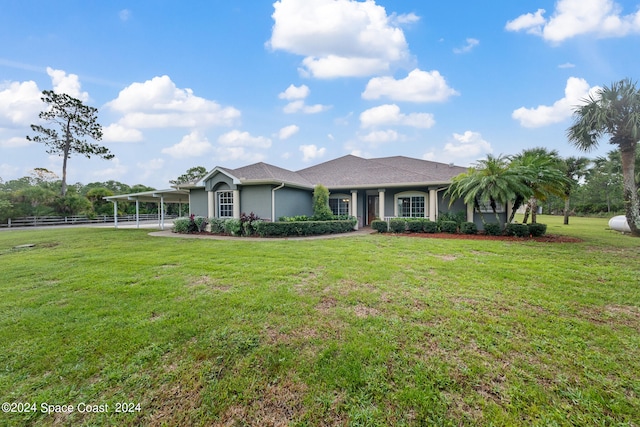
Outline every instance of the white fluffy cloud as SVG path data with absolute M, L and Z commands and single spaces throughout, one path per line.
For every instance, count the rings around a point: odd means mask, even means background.
M 403 79 L 397 80 L 392 77 L 380 77 L 372 78 L 368 83 L 362 95 L 363 99 L 377 99 L 384 97 L 397 101 L 422 102 L 440 102 L 445 101 L 450 97 L 459 94 L 456 91 L 448 86 L 445 80 L 438 71 L 433 71 L 429 72 L 418 69 L 414 69 Z
M 278 138 L 281 140 L 285 140 L 291 137 L 297 133 L 299 132 L 300 128 L 296 125 L 290 125 L 280 129 L 278 133 Z
M 41 92 L 36 83 L 32 81 L 27 81 L 23 82 L 10 82 L 0 83 L 0 127 L 23 127 L 35 122 L 38 118 L 38 114 L 41 110 L 43 106 L 41 99 Z
M 46 69 L 47 73 L 51 78 L 54 92 L 60 94 L 67 94 L 84 102 L 88 101 L 89 97 L 88 93 L 81 90 L 81 85 L 78 76 L 75 74 L 68 74 L 63 70 L 59 70 L 48 67 Z
M 521 126 L 529 128 L 540 127 L 561 122 L 572 116 L 574 106 L 581 104 L 584 99 L 591 93 L 598 89 L 598 87 L 590 87 L 588 83 L 583 79 L 574 77 L 570 77 L 567 81 L 565 89 L 565 96 L 549 106 L 543 105 L 533 108 L 529 108 L 521 107 L 512 112 L 512 118 L 519 121 Z
M 7 148 L 18 148 L 33 144 L 24 137 L 11 137 L 7 139 L 0 138 L 0 147 Z
M 394 104 L 386 104 L 366 110 L 360 114 L 361 127 L 365 128 L 381 126 L 398 125 L 420 128 L 431 128 L 435 123 L 433 115 L 428 113 L 417 113 L 403 114 L 398 106 Z
M 305 84 L 298 87 L 292 84 L 283 92 L 278 95 L 279 99 L 284 99 L 290 101 L 283 109 L 283 112 L 287 114 L 299 113 L 312 114 L 319 113 L 327 110 L 332 107 L 319 104 L 311 105 L 307 105 L 304 100 L 307 98 L 310 93 L 309 89 Z
M 431 160 L 449 162 L 461 165 L 469 164 L 493 151 L 490 143 L 483 139 L 481 133 L 470 131 L 466 131 L 462 134 L 454 133 L 452 137 L 451 141 L 447 142 L 441 151 L 437 153 L 433 151 L 427 153 L 422 157 L 426 160 Z
M 401 138 L 397 131 L 393 130 L 380 130 L 378 131 L 373 131 L 365 135 L 360 136 L 359 139 L 364 142 L 366 142 L 374 146 L 385 143 L 398 141 Z
M 183 137 L 180 142 L 170 147 L 164 148 L 160 151 L 164 154 L 167 154 L 175 158 L 179 158 L 198 157 L 204 155 L 212 150 L 212 145 L 204 135 L 197 131 L 194 131 Z
M 274 3 L 274 24 L 271 38 L 268 44 L 273 50 L 282 50 L 306 57 L 302 61 L 302 72 L 317 78 L 327 78 L 357 76 L 365 76 L 388 71 L 393 63 L 405 60 L 409 55 L 407 44 L 402 29 L 397 25 L 414 22 L 418 19 L 415 15 L 387 15 L 385 8 L 370 0 L 365 2 L 346 0 L 281 0 Z
M 593 34 L 598 37 L 620 37 L 635 33 L 640 33 L 640 9 L 633 14 L 623 15 L 621 6 L 612 0 L 559 0 L 556 4 L 556 8 L 552 16 L 548 19 L 544 18 L 545 9 L 539 9 L 534 13 L 528 13 L 520 16 L 506 24 L 506 29 L 510 31 L 524 31 L 541 36 L 546 40 L 557 43 L 582 34 Z
M 466 40 L 466 44 L 462 47 L 453 49 L 453 53 L 460 54 L 467 53 L 474 49 L 480 43 L 478 39 L 472 38 L 467 38 Z
M 183 127 L 198 128 L 214 126 L 230 126 L 237 122 L 241 115 L 240 111 L 232 107 L 223 107 L 214 101 L 209 100 L 194 95 L 191 89 L 178 89 L 168 76 L 164 75 L 141 83 L 136 82 L 121 91 L 116 99 L 106 104 L 111 110 L 125 114 L 117 123 L 127 128 L 152 128 Z
M 303 145 L 299 146 L 299 150 L 303 152 L 303 162 L 307 162 L 317 158 L 322 158 L 325 154 L 327 148 L 321 147 L 323 148 L 319 148 L 314 144 L 309 145 Z
M 145 162 L 140 162 L 136 163 L 137 170 L 141 172 L 141 178 L 146 179 L 153 175 L 156 172 L 163 169 L 165 165 L 164 159 L 159 158 L 155 158 Z
M 96 178 L 100 180 L 117 180 L 122 177 L 127 173 L 128 169 L 126 166 L 122 165 L 119 158 L 115 157 L 111 161 L 110 159 L 111 166 L 107 168 L 93 171 L 91 175 Z
M 272 142 L 271 139 L 260 136 L 256 137 L 252 136 L 247 132 L 242 132 L 238 130 L 233 130 L 218 137 L 218 143 L 223 146 L 232 147 L 243 147 L 260 148 L 262 149 L 271 147 Z
M 143 138 L 142 132 L 136 129 L 127 128 L 119 124 L 115 123 L 110 125 L 103 128 L 103 140 L 107 142 L 132 142 L 141 141 Z
M 284 91 L 277 96 L 281 99 L 290 100 L 288 101 L 304 99 L 309 95 L 310 91 L 307 85 L 302 85 L 298 87 L 292 84 Z
M 238 162 L 240 161 L 249 163 L 253 163 L 262 161 L 265 159 L 265 155 L 261 153 L 257 153 L 252 150 L 248 150 L 243 147 L 217 147 L 215 150 L 217 159 L 222 162 Z

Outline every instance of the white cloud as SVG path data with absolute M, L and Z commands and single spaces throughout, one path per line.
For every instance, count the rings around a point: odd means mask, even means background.
M 400 108 L 394 104 L 387 104 L 369 109 L 360 114 L 361 127 L 366 128 L 379 126 L 398 125 L 420 128 L 431 128 L 435 123 L 433 115 L 428 113 L 416 113 L 404 114 L 400 112 Z
M 567 81 L 565 89 L 565 96 L 550 106 L 543 105 L 533 108 L 529 108 L 521 107 L 512 112 L 512 118 L 519 121 L 521 126 L 529 128 L 541 127 L 555 123 L 559 123 L 571 117 L 574 106 L 582 104 L 584 99 L 591 93 L 598 89 L 598 87 L 590 87 L 586 80 L 574 77 L 570 77 Z
M 180 127 L 199 128 L 213 126 L 230 126 L 237 122 L 241 115 L 240 111 L 232 107 L 223 107 L 214 101 L 209 100 L 194 95 L 191 89 L 178 89 L 167 75 L 155 77 L 142 83 L 133 83 L 121 91 L 116 99 L 106 104 L 107 108 L 125 115 L 118 123 L 126 128 L 155 128 Z
M 132 16 L 132 12 L 131 11 L 127 9 L 122 9 L 124 10 L 120 10 L 118 14 L 120 20 L 124 22 L 128 21 L 131 17 Z
M 156 172 L 163 169 L 165 165 L 165 160 L 160 158 L 155 158 L 145 162 L 140 162 L 136 163 L 136 167 L 141 173 L 141 179 L 146 179 L 152 176 Z
M 451 96 L 458 95 L 458 92 L 448 86 L 445 80 L 438 71 L 433 71 L 429 72 L 418 69 L 414 69 L 404 79 L 396 80 L 392 77 L 377 77 L 370 80 L 362 94 L 362 98 L 367 99 L 377 99 L 384 97 L 398 101 L 421 102 L 440 102 L 445 101 Z
M 622 7 L 612 0 L 559 0 L 556 4 L 556 8 L 550 19 L 543 18 L 544 10 L 540 9 L 534 14 L 528 13 L 506 23 L 506 29 L 510 31 L 520 31 L 525 30 L 530 33 L 542 36 L 547 41 L 558 43 L 570 38 L 584 34 L 593 34 L 598 37 L 604 38 L 611 37 L 621 37 L 635 33 L 640 33 L 640 10 L 628 15 L 622 15 Z
M 1 178 L 5 181 L 12 179 L 13 179 L 18 176 L 17 175 L 20 169 L 20 168 L 9 164 L 4 163 L 0 164 L 0 178 Z
M 294 100 L 305 99 L 309 95 L 310 91 L 307 85 L 303 85 L 296 87 L 295 85 L 291 84 L 285 91 L 280 93 L 278 96 L 281 99 L 290 100 Z
M 402 30 L 397 25 L 414 22 L 418 19 L 414 14 L 388 16 L 385 9 L 374 1 L 328 0 L 282 0 L 274 2 L 274 24 L 271 38 L 268 44 L 273 50 L 282 50 L 305 57 L 303 61 L 302 73 L 318 78 L 328 78 L 354 76 L 364 76 L 388 71 L 391 64 L 406 60 L 409 55 L 407 44 Z
M 251 136 L 248 132 L 242 132 L 238 130 L 233 130 L 218 137 L 218 143 L 224 146 L 239 147 L 241 146 L 255 148 L 270 148 L 272 143 L 271 139 L 260 136 L 256 137 Z
M 575 64 L 567 62 L 559 65 L 558 68 L 562 69 L 575 68 Z
M 42 109 L 44 105 L 41 99 L 42 94 L 36 83 L 32 81 L 27 81 L 23 82 L 8 82 L 0 83 L 0 127 L 22 127 L 38 121 L 38 114 Z
M 466 41 L 466 45 L 460 48 L 456 48 L 452 51 L 457 54 L 461 54 L 470 52 L 474 48 L 480 43 L 479 40 L 472 38 L 467 38 Z
M 300 128 L 296 125 L 290 125 L 280 129 L 278 133 L 278 138 L 281 140 L 285 140 L 289 138 L 299 132 Z
M 379 131 L 373 131 L 365 135 L 360 136 L 359 139 L 372 145 L 377 145 L 390 142 L 394 142 L 399 140 L 400 136 L 397 131 L 393 130 L 381 130 Z
M 457 164 L 469 164 L 493 151 L 490 143 L 483 139 L 481 133 L 470 131 L 466 131 L 462 134 L 454 133 L 451 141 L 447 142 L 441 151 L 437 153 L 433 150 L 422 155 L 425 160 L 429 160 L 443 162 L 449 162 Z
M 314 114 L 322 112 L 327 110 L 331 108 L 330 106 L 326 106 L 321 104 L 306 105 L 303 100 L 297 100 L 289 103 L 283 108 L 283 112 L 287 114 L 301 113 L 310 114 Z
M 194 131 L 189 134 L 184 136 L 179 143 L 167 148 L 164 148 L 160 151 L 164 154 L 167 154 L 175 158 L 181 159 L 179 158 L 198 157 L 204 155 L 212 150 L 212 145 L 204 135 L 197 131 Z
M 100 179 L 111 180 L 117 180 L 122 177 L 128 172 L 128 168 L 120 163 L 120 158 L 115 157 L 110 160 L 112 166 L 104 169 L 93 171 L 92 176 Z
M 82 92 L 78 76 L 75 74 L 68 74 L 64 71 L 51 68 L 50 66 L 46 68 L 47 73 L 51 78 L 54 92 L 60 94 L 65 94 L 78 99 L 84 102 L 88 101 L 89 97 L 88 92 Z
M 136 129 L 127 128 L 119 124 L 115 123 L 110 125 L 103 128 L 103 140 L 109 142 L 134 142 L 141 141 L 143 138 L 142 132 Z
M 247 162 L 253 163 L 262 161 L 265 159 L 265 155 L 261 153 L 257 153 L 254 151 L 249 151 L 242 147 L 218 147 L 215 149 L 216 153 L 216 159 L 222 162 L 238 161 Z
M 319 148 L 314 144 L 310 145 L 303 145 L 299 146 L 299 150 L 303 152 L 303 162 L 307 162 L 314 159 L 323 157 L 327 149 L 323 147 Z
M 7 148 L 17 148 L 27 146 L 33 144 L 24 137 L 12 137 L 5 140 L 0 140 L 0 147 Z

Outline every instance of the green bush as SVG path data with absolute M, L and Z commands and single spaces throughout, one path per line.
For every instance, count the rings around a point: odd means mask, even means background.
M 226 220 L 222 219 L 210 218 L 209 220 L 211 233 L 217 234 L 221 234 L 225 233 L 225 224 Z
M 313 213 L 314 211 L 313 219 L 317 221 L 321 221 L 330 220 L 333 218 L 333 213 L 329 206 L 329 198 L 330 194 L 328 189 L 324 186 L 320 184 L 315 186 L 313 194 Z
M 406 221 L 407 226 L 407 230 L 410 232 L 419 233 L 423 232 L 423 220 L 418 218 L 419 219 L 411 219 Z
M 530 224 L 528 227 L 530 235 L 534 237 L 539 237 L 545 235 L 547 230 L 547 225 L 545 224 L 536 223 L 534 224 Z
M 242 229 L 242 225 L 239 219 L 227 219 L 224 223 L 224 232 L 231 235 L 236 236 L 240 236 L 241 234 Z
M 372 229 L 376 230 L 380 233 L 384 233 L 388 231 L 388 225 L 386 221 L 380 220 L 373 220 L 371 224 Z
M 357 220 L 355 217 L 348 220 L 328 221 L 304 221 L 296 222 L 292 221 L 282 222 L 257 222 L 256 229 L 257 234 L 263 237 L 275 237 L 298 236 L 320 235 L 325 234 L 345 233 L 353 230 Z
M 389 221 L 389 231 L 395 233 L 403 233 L 406 231 L 407 227 L 407 220 L 398 218 L 394 218 Z
M 441 223 L 445 221 L 452 221 L 456 223 L 458 228 L 464 222 L 466 221 L 466 212 L 462 211 L 456 212 L 439 212 L 437 220 L 438 225 L 440 228 Z
M 440 224 L 440 230 L 441 232 L 453 234 L 457 232 L 458 226 L 457 222 L 453 221 L 441 221 Z
M 173 225 L 172 232 L 184 234 L 200 232 L 204 231 L 208 223 L 208 219 L 203 217 L 197 217 L 193 214 L 189 217 L 183 217 L 175 219 Z
M 464 234 L 472 235 L 473 234 L 477 234 L 478 229 L 477 228 L 476 224 L 472 222 L 463 222 L 460 226 L 460 232 Z
M 172 231 L 175 233 L 185 234 L 188 233 L 190 219 L 185 217 L 179 217 L 181 218 L 176 218 L 173 222 L 173 226 Z
M 438 223 L 434 221 L 426 220 L 423 224 L 423 231 L 426 233 L 436 233 L 438 230 Z
M 304 221 L 308 221 L 312 220 L 312 218 L 306 215 L 295 215 L 297 216 L 293 216 L 287 217 L 288 216 L 283 216 L 278 219 L 279 222 L 291 222 Z
M 498 236 L 502 234 L 502 228 L 500 224 L 496 223 L 486 223 L 488 224 L 484 224 L 484 230 L 486 235 Z
M 505 228 L 505 234 L 509 236 L 523 237 L 527 237 L 531 234 L 529 232 L 529 228 L 526 224 L 516 223 L 508 223 Z

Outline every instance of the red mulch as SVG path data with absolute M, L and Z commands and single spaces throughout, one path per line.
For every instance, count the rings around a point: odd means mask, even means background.
M 493 236 L 481 234 L 475 234 L 471 235 L 463 234 L 437 233 L 409 233 L 405 234 L 398 234 L 398 236 L 404 236 L 422 238 L 460 239 L 469 240 L 486 240 L 509 241 L 521 242 L 526 241 L 532 241 L 550 243 L 578 243 L 584 241 L 578 238 L 560 235 L 548 234 L 538 237 L 526 237 L 526 238 L 511 236 Z

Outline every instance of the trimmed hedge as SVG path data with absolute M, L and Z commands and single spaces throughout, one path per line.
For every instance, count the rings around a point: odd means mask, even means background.
M 531 224 L 528 226 L 529 232 L 532 237 L 539 237 L 545 235 L 547 230 L 547 226 L 546 224 L 534 223 L 536 224 Z
M 373 220 L 371 224 L 372 229 L 376 230 L 380 233 L 384 233 L 388 231 L 388 225 L 386 221 L 380 220 Z
M 355 217 L 349 220 L 325 221 L 299 221 L 277 222 L 258 222 L 256 225 L 256 233 L 262 237 L 276 237 L 299 236 L 319 235 L 326 234 L 345 233 L 353 230 L 357 220 Z
M 453 234 L 457 232 L 458 225 L 457 222 L 453 221 L 446 221 L 446 220 L 440 222 L 440 228 L 441 232 L 446 233 Z
M 502 228 L 500 224 L 496 223 L 486 223 L 488 224 L 484 224 L 484 230 L 486 235 L 489 235 L 498 236 L 502 234 Z
M 411 219 L 406 221 L 407 226 L 407 230 L 410 232 L 419 233 L 423 231 L 423 222 L 425 222 L 421 219 Z
M 389 231 L 393 233 L 404 233 L 407 229 L 407 220 L 403 219 L 394 218 L 389 221 Z
M 529 228 L 527 224 L 515 223 L 508 223 L 505 228 L 505 234 L 509 236 L 523 237 L 527 237 L 530 235 Z
M 426 220 L 423 224 L 423 231 L 426 233 L 437 233 L 438 229 L 438 225 L 437 222 Z
M 460 226 L 460 232 L 464 234 L 472 235 L 473 234 L 477 234 L 478 229 L 477 228 L 476 224 L 472 222 L 462 222 Z

